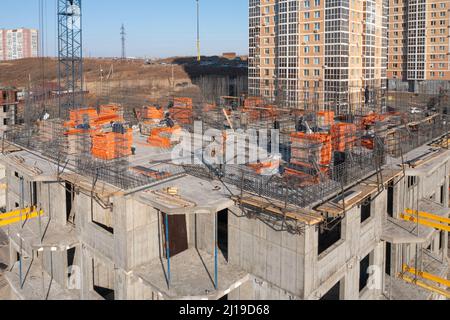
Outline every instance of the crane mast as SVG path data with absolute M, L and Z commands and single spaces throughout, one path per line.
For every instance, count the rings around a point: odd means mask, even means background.
M 83 104 L 83 59 L 82 36 L 82 9 L 81 0 L 57 0 L 58 30 L 58 68 L 59 100 L 59 117 L 67 117 L 68 111 L 80 108 Z

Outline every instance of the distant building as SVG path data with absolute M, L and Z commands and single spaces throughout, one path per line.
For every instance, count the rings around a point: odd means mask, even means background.
M 26 29 L 22 28 L 20 29 L 0 29 L 0 61 L 22 59 L 27 58 L 38 57 L 39 51 L 38 49 L 39 45 L 38 35 L 38 31 L 34 29 Z
M 388 77 L 393 88 L 405 84 L 412 90 L 416 91 L 420 87 L 432 82 L 446 82 L 450 80 L 449 47 L 450 43 L 449 32 L 449 19 L 450 1 L 424 0 L 418 1 L 390 0 L 389 13 L 389 26 Z M 429 86 L 427 92 L 433 91 Z
M 364 103 L 365 98 L 364 94 L 367 87 L 373 92 L 381 93 L 387 83 L 387 14 L 388 4 L 387 0 L 331 1 L 320 0 L 308 1 L 299 1 L 251 0 L 249 4 L 249 94 L 267 99 L 292 108 L 320 110 L 324 109 L 344 113 L 360 109 Z
M 0 88 L 0 130 L 4 130 L 7 129 L 7 126 L 14 125 L 16 122 L 16 115 L 17 111 L 18 99 L 17 90 L 10 88 Z
M 237 58 L 237 54 L 233 52 L 229 52 L 227 53 L 223 53 L 222 57 L 230 60 L 233 60 Z

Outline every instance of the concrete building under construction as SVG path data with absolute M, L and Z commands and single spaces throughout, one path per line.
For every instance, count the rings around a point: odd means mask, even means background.
M 156 145 L 147 126 L 161 127 L 160 121 L 151 122 L 145 115 L 157 116 L 159 108 L 142 111 L 141 128 L 132 130 L 132 152 L 124 154 L 123 140 L 113 138 L 110 152 L 99 154 L 93 141 L 109 134 L 127 135 L 129 131 L 105 124 L 106 118 L 120 120 L 120 107 L 103 106 L 100 113 L 85 109 L 71 112 L 71 120 L 64 123 L 56 120 L 41 121 L 32 126 L 15 127 L 6 133 L 1 161 L 6 167 L 7 213 L 0 215 L 0 224 L 6 228 L 9 240 L 9 266 L 5 274 L 14 297 L 22 299 L 381 299 L 423 299 L 449 297 L 446 277 L 448 272 L 449 180 L 448 122 L 445 115 L 436 114 L 404 122 L 395 115 L 386 115 L 372 123 L 376 127 L 386 126 L 368 143 L 358 122 L 368 127 L 373 114 L 349 123 L 322 119 L 320 114 L 302 114 L 303 118 L 317 116 L 307 124 L 314 129 L 304 141 L 296 122 L 300 117 L 274 108 L 267 123 L 267 111 L 246 107 L 229 115 L 219 107 L 208 106 L 211 110 L 202 120 L 208 126 L 231 124 L 236 128 L 239 119 L 258 114 L 252 121 L 262 127 L 275 122 L 280 130 L 280 157 L 241 165 L 227 164 L 216 165 L 205 160 L 198 165 L 183 158 L 174 159 L 174 145 Z M 226 158 L 219 147 L 211 151 L 207 146 L 219 137 L 207 136 L 191 154 L 217 153 Z M 356 130 L 348 130 L 341 136 L 334 134 L 330 141 L 315 135 L 327 135 L 325 127 L 356 125 Z M 73 129 L 79 119 L 85 119 L 89 116 L 89 129 Z M 321 149 L 318 158 L 302 149 L 302 143 L 308 150 Z M 189 110 L 182 119 L 193 119 Z M 189 121 L 182 128 L 190 131 Z M 264 169 L 271 167 L 270 176 Z
M 269 299 L 292 300 L 413 300 L 450 298 L 448 239 L 450 228 L 449 190 L 450 176 L 449 125 L 444 96 L 439 95 L 436 109 L 422 105 L 422 112 L 410 112 L 408 105 L 397 104 L 395 110 L 379 110 L 378 100 L 367 97 L 345 101 L 347 108 L 316 108 L 293 108 L 258 94 L 248 97 L 222 97 L 214 102 L 194 103 L 190 97 L 175 98 L 166 106 L 151 105 L 135 107 L 136 126 L 125 118 L 127 111 L 119 104 L 88 106 L 84 103 L 81 28 L 81 0 L 58 0 L 59 62 L 59 116 L 28 117 L 26 124 L 9 126 L 3 135 L 0 159 L 5 168 L 6 206 L 0 217 L 0 228 L 6 232 L 6 238 L 0 237 L 0 297 L 14 299 L 57 300 L 265 300 Z M 364 1 L 371 22 L 381 23 L 382 1 Z M 359 71 L 382 77 L 383 61 L 366 57 L 376 64 Z M 279 1 L 294 11 L 296 1 Z M 366 40 L 377 38 L 377 46 L 382 46 L 381 36 L 370 34 Z M 320 15 L 325 12 L 320 1 L 314 1 Z M 261 1 L 250 1 L 251 8 Z M 30 103 L 28 109 L 40 109 Z M 6 251 L 8 260 L 1 263 Z

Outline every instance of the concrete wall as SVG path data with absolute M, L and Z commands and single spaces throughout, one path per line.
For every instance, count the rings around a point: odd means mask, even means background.
M 229 220 L 229 263 L 234 264 L 239 266 L 256 277 L 264 280 L 268 285 L 257 286 L 259 293 L 255 292 L 247 298 L 254 298 L 275 295 L 279 295 L 279 290 L 289 292 L 291 296 L 303 297 L 304 289 L 305 241 L 305 235 L 299 236 L 283 232 L 276 231 L 261 221 L 256 219 L 252 220 L 246 217 L 240 217 L 243 213 L 240 208 L 234 207 L 230 209 Z

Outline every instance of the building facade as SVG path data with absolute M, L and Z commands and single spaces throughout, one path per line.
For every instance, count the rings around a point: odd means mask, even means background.
M 39 52 L 38 47 L 39 49 L 38 31 L 34 29 L 23 29 L 12 29 L 8 30 L 4 29 L 0 29 L 0 61 L 12 60 L 36 57 L 38 57 Z
M 315 110 L 332 110 L 342 113 L 362 107 L 370 101 L 375 101 L 379 92 L 386 88 L 387 70 L 387 17 L 388 1 L 382 0 L 348 1 L 320 0 L 249 0 L 249 94 L 256 96 L 260 96 L 291 108 Z
M 450 81 L 449 48 L 449 18 L 450 0 L 419 0 L 415 1 L 399 0 L 390 0 L 389 17 L 389 57 L 388 76 L 392 83 L 399 82 L 408 83 L 411 90 L 417 90 L 418 84 L 425 81 L 435 82 Z
M 7 129 L 9 125 L 10 126 L 16 124 L 17 113 L 18 99 L 18 94 L 17 90 L 10 88 L 0 88 L 0 131 Z

